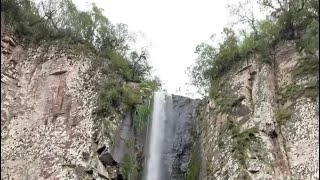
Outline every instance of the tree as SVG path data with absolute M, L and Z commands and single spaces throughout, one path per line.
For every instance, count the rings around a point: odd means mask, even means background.
M 153 82 L 155 86 L 154 89 L 156 90 L 160 90 L 162 88 L 162 84 L 163 84 L 161 80 L 158 76 L 154 76 L 152 80 L 152 82 Z
M 228 6 L 231 15 L 236 16 L 237 20 L 236 22 L 237 24 L 241 23 L 248 24 L 251 28 L 256 36 L 258 35 L 257 22 L 256 17 L 255 19 L 254 9 L 253 5 L 252 0 L 244 0 L 246 1 L 241 1 L 236 4 L 229 4 Z
M 110 24 L 107 38 L 105 39 L 107 44 L 109 44 L 110 48 L 114 49 L 120 54 L 124 56 L 129 49 L 130 51 L 130 48 L 128 44 L 130 41 L 134 41 L 134 40 L 133 36 L 130 35 L 128 31 L 128 26 L 125 24 L 120 23 L 115 25 L 111 25 Z
M 271 17 L 277 20 L 277 22 L 281 28 L 280 31 L 280 37 L 283 39 L 298 39 L 306 28 L 313 20 L 319 21 L 319 6 L 318 8 L 319 2 L 316 0 L 287 0 L 283 1 L 279 0 L 260 0 L 259 2 L 262 7 L 267 10 L 271 10 Z
M 149 54 L 148 50 L 145 48 L 141 48 L 141 53 L 139 53 L 136 51 L 132 51 L 130 54 L 130 68 L 132 72 L 131 80 L 133 80 L 134 81 L 138 79 L 143 78 L 148 74 L 149 74 L 152 67 L 150 66 L 148 62 Z
M 198 93 L 202 95 L 203 96 L 207 95 L 209 89 L 210 83 L 210 76 L 209 71 L 211 70 L 213 63 L 212 65 L 213 60 L 216 55 L 216 50 L 213 46 L 206 43 L 202 43 L 196 47 L 195 53 L 198 54 L 198 58 L 196 59 L 195 63 L 188 67 L 187 70 L 188 75 L 191 77 L 191 85 L 196 86 L 194 87 L 198 88 Z

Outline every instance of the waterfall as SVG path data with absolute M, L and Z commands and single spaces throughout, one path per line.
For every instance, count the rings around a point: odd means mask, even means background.
M 195 109 L 199 101 L 190 99 L 185 97 L 168 94 L 165 92 L 159 91 L 161 92 L 155 92 L 153 99 L 152 115 L 149 122 L 147 136 L 148 138 L 145 145 L 145 163 L 143 180 L 185 180 L 186 178 L 188 163 L 190 158 L 192 141 L 191 132 L 193 125 L 193 119 L 195 116 Z
M 148 155 L 147 168 L 145 176 L 145 180 L 161 180 L 166 179 L 165 175 L 168 170 L 165 167 L 165 159 L 163 155 L 164 147 L 167 147 L 169 137 L 173 134 L 170 130 L 173 126 L 169 123 L 172 123 L 172 119 L 170 118 L 171 114 L 170 112 L 172 108 L 171 107 L 172 103 L 171 96 L 164 92 L 155 92 L 154 96 L 153 109 L 152 117 L 151 122 L 151 128 L 149 134 L 149 151 Z

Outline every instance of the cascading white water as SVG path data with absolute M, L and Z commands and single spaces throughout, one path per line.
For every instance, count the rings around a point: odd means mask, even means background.
M 149 153 L 147 165 L 147 169 L 145 179 L 148 180 L 163 180 L 162 177 L 162 155 L 166 128 L 165 129 L 167 117 L 166 108 L 167 100 L 166 100 L 169 96 L 164 92 L 155 92 L 154 97 L 152 118 L 150 135 L 149 144 Z

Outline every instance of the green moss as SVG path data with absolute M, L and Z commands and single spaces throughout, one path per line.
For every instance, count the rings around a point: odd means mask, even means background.
M 309 98 L 315 101 L 319 94 L 318 85 L 317 83 L 312 83 L 311 81 L 311 83 L 304 85 L 307 87 L 305 87 L 302 85 L 298 85 L 294 83 L 292 83 L 288 85 L 284 88 L 280 89 L 278 93 L 278 102 L 281 106 L 282 105 L 288 101 L 289 100 L 290 100 L 294 101 L 301 97 L 305 97 Z
M 212 99 L 217 99 L 219 91 L 217 87 L 215 86 L 211 86 L 209 90 L 209 97 Z
M 245 152 L 249 149 L 253 142 L 257 141 L 257 139 L 255 135 L 257 133 L 257 129 L 255 128 L 253 128 L 247 129 L 242 132 L 240 132 L 240 130 L 239 126 L 235 123 L 231 121 L 228 122 L 228 127 L 230 130 L 232 134 L 232 151 L 234 155 L 235 158 L 238 159 L 241 165 L 245 166 L 245 160 L 247 157 L 247 153 Z
M 255 127 L 247 129 L 241 132 L 240 129 L 239 125 L 230 118 L 229 117 L 227 122 L 220 130 L 217 141 L 218 146 L 220 149 L 225 147 L 226 146 L 224 138 L 226 136 L 231 136 L 232 141 L 231 142 L 231 150 L 233 154 L 234 157 L 239 161 L 242 166 L 246 166 L 245 161 L 247 157 L 247 150 L 254 149 L 256 152 L 258 145 L 258 140 L 255 135 L 258 131 Z
M 138 176 L 139 171 L 138 170 L 139 168 L 136 156 L 136 153 L 134 149 L 134 141 L 133 139 L 128 142 L 128 153 L 126 154 L 125 155 L 121 163 L 120 169 L 121 175 L 125 178 L 123 179 L 132 180 L 137 180 L 139 179 Z
M 294 70 L 293 74 L 295 78 L 299 78 L 304 77 L 309 75 L 319 77 L 319 59 L 313 55 L 308 55 L 305 57 L 300 59 L 296 69 Z
M 218 81 L 217 79 L 211 82 L 213 84 L 210 88 L 210 98 L 215 100 L 215 102 L 220 112 L 230 113 L 233 107 L 237 106 L 245 97 L 236 95 L 235 92 L 239 87 L 239 86 L 233 87 L 235 88 L 230 88 L 230 85 L 227 83 L 229 80 L 228 76 L 223 78 L 220 78 Z
M 240 96 L 240 97 L 233 94 L 225 94 L 224 96 L 220 96 L 220 97 L 216 99 L 216 103 L 219 107 L 221 112 L 231 112 L 232 108 L 239 104 L 245 97 L 244 96 Z
M 199 140 L 195 140 L 197 141 L 193 144 L 191 151 L 191 155 L 190 160 L 188 167 L 187 176 L 187 180 L 198 180 L 199 178 L 201 166 L 201 156 L 200 147 L 201 145 Z
M 125 179 L 132 180 L 136 180 L 138 175 L 137 164 L 136 160 L 135 159 L 135 155 L 130 154 L 126 154 L 123 159 L 122 165 L 121 168 L 121 173 Z
M 281 126 L 285 124 L 291 117 L 292 112 L 288 109 L 279 109 L 276 114 L 276 119 L 279 126 Z

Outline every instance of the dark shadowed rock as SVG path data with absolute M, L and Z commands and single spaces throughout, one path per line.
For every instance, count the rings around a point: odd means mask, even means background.
M 108 166 L 113 166 L 117 165 L 117 163 L 113 158 L 109 152 L 105 151 L 103 151 L 99 156 L 99 160 L 101 161 L 104 166 L 110 165 Z
M 106 148 L 106 146 L 104 145 L 102 146 L 97 149 L 97 153 L 100 155 Z
M 92 173 L 93 175 L 93 169 L 86 169 L 85 171 L 86 173 L 91 175 Z
M 250 110 L 247 106 L 240 104 L 238 105 L 237 105 L 234 107 L 233 108 L 231 114 L 238 117 L 248 115 L 250 112 Z
M 174 123 L 173 128 L 173 135 L 172 139 L 167 141 L 166 146 L 164 153 L 164 156 L 167 168 L 169 168 L 169 175 L 165 178 L 172 180 L 185 180 L 188 167 L 188 163 L 190 158 L 191 153 L 192 139 L 191 133 L 193 126 L 194 119 L 196 116 L 195 110 L 200 100 L 191 99 L 183 96 L 172 95 L 172 120 Z
M 130 110 L 125 116 L 115 136 L 115 142 L 112 148 L 111 153 L 114 158 L 115 161 L 119 163 L 121 162 L 128 149 L 127 144 L 133 136 L 132 116 L 131 111 Z

